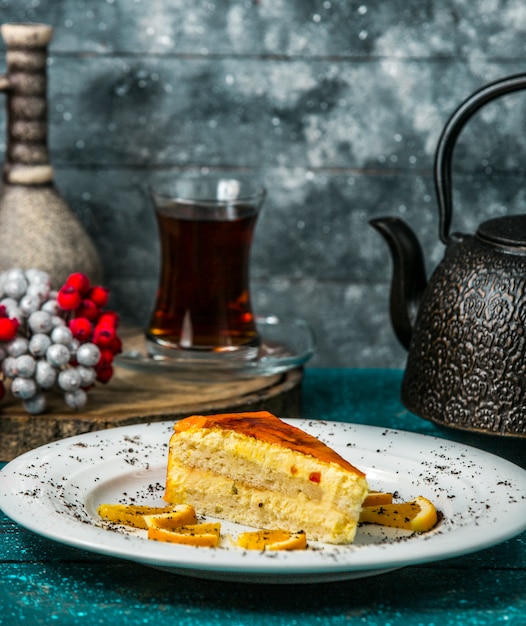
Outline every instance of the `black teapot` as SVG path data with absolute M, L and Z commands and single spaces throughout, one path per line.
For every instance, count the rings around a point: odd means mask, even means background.
M 452 215 L 451 165 L 453 148 L 461 130 L 470 117 L 485 104 L 500 96 L 526 88 L 526 74 L 519 74 L 488 84 L 467 98 L 453 114 L 444 128 L 437 147 L 434 170 L 440 222 L 440 239 L 446 246 L 444 258 L 427 281 L 422 248 L 413 232 L 399 217 L 376 218 L 370 222 L 387 240 L 393 259 L 393 274 L 390 299 L 391 319 L 397 338 L 409 351 L 401 389 L 401 401 L 413 413 L 442 425 L 470 431 L 520 437 L 526 437 L 526 215 L 514 215 L 490 219 L 480 224 L 475 234 L 449 233 Z

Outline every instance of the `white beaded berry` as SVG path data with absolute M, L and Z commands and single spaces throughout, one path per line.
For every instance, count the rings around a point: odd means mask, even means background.
M 6 346 L 8 354 L 11 356 L 16 357 L 27 353 L 28 349 L 28 340 L 22 337 L 18 337 L 14 339 Z
M 53 316 L 58 316 L 60 312 L 60 308 L 56 299 L 50 299 L 52 300 L 48 300 L 42 304 L 41 309 L 42 310 L 48 313 Z
M 46 351 L 50 347 L 51 343 L 51 339 L 48 334 L 41 333 L 37 333 L 30 338 L 28 348 L 30 353 L 36 357 L 40 357 L 45 356 Z
M 17 377 L 13 379 L 11 386 L 11 392 L 14 396 L 23 400 L 26 400 L 34 396 L 37 391 L 37 387 L 36 383 L 33 379 L 29 378 Z
M 31 284 L 40 284 L 38 283 L 50 285 L 50 277 L 48 273 L 42 270 L 40 270 L 35 268 L 31 268 L 25 271 L 26 277 Z
M 81 408 L 86 404 L 87 400 L 87 395 L 85 391 L 81 389 L 78 389 L 72 392 L 67 392 L 64 394 L 65 402 L 69 407 L 77 410 Z
M 56 381 L 58 374 L 58 370 L 53 367 L 48 361 L 44 360 L 39 360 L 36 364 L 35 379 L 37 383 L 41 388 L 46 389 L 51 389 L 54 385 Z
M 16 371 L 18 376 L 25 378 L 30 378 L 34 375 L 36 368 L 36 362 L 33 356 L 26 354 L 18 356 L 15 360 L 15 365 Z
M 57 381 L 59 386 L 63 391 L 68 392 L 72 392 L 80 388 L 81 382 L 81 378 L 79 373 L 76 368 L 70 368 L 62 370 L 59 374 Z
M 69 346 L 73 340 L 73 336 L 71 330 L 66 326 L 59 326 L 54 327 L 51 333 L 51 338 L 52 342 Z
M 88 367 L 80 365 L 76 368 L 79 374 L 81 382 L 80 386 L 83 388 L 89 387 L 95 383 L 96 379 L 96 370 L 92 367 Z
M 46 359 L 52 366 L 57 367 L 61 367 L 67 365 L 71 357 L 70 351 L 67 347 L 62 344 L 53 344 L 46 350 Z
M 37 392 L 33 397 L 28 399 L 24 400 L 23 404 L 24 408 L 28 413 L 33 414 L 38 414 L 42 413 L 45 409 L 47 404 L 45 396 L 42 392 Z
M 4 375 L 8 378 L 14 378 L 16 375 L 16 357 L 8 356 L 3 360 L 2 365 L 2 371 Z
M 48 298 L 50 290 L 49 285 L 41 283 L 33 283 L 28 286 L 26 294 L 38 298 L 41 303 Z
M 7 296 L 16 300 L 19 300 L 26 292 L 28 285 L 27 281 L 23 273 L 12 277 L 9 277 L 4 284 L 4 292 Z
M 50 332 L 53 327 L 52 316 L 48 312 L 40 310 L 35 312 L 30 315 L 28 319 L 28 323 L 30 330 L 36 333 L 46 333 Z
M 100 349 L 95 344 L 91 343 L 84 343 L 77 349 L 76 356 L 78 363 L 88 367 L 92 367 L 96 365 L 99 361 L 101 354 Z
M 37 311 L 40 305 L 41 299 L 35 294 L 27 294 L 20 300 L 19 307 L 23 315 L 28 316 Z

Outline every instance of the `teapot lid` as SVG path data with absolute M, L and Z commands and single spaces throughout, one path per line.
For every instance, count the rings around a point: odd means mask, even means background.
M 512 247 L 519 247 L 526 248 L 526 215 L 514 215 L 490 219 L 480 224 L 477 231 L 477 237 L 491 244 Z

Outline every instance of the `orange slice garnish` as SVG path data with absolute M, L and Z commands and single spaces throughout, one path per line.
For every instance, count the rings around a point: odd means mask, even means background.
M 242 548 L 249 550 L 301 550 L 307 547 L 306 535 L 304 531 L 292 532 L 281 530 L 262 530 L 242 533 L 238 536 L 237 545 Z
M 148 539 L 165 542 L 203 547 L 217 547 L 220 542 L 220 534 L 221 524 L 217 522 L 211 523 L 187 524 L 183 525 L 179 524 L 177 519 L 173 519 L 171 514 L 145 516 L 144 518 L 148 528 Z
M 182 505 L 174 507 L 156 507 L 141 505 L 107 504 L 101 504 L 97 510 L 98 515 L 107 521 L 117 524 L 131 526 L 137 528 L 146 529 L 147 527 L 144 517 L 146 515 L 158 515 L 176 512 L 185 513 L 186 517 L 182 523 L 194 523 L 197 521 L 194 508 L 187 505 Z
M 168 530 L 174 530 L 182 526 L 198 524 L 194 506 L 187 504 L 183 504 L 181 505 L 175 505 L 170 511 L 158 513 L 148 514 L 143 516 L 146 528 L 155 527 Z
M 414 531 L 415 532 L 426 532 L 436 525 L 438 518 L 436 509 L 432 502 L 426 498 L 419 496 L 412 501 L 401 503 L 396 503 L 367 507 L 363 507 L 360 516 L 360 522 L 365 522 Z
M 393 496 L 392 493 L 388 493 L 373 491 L 369 491 L 369 492 L 364 501 L 362 506 L 367 507 L 371 506 L 375 506 L 387 504 L 391 504 L 393 500 Z

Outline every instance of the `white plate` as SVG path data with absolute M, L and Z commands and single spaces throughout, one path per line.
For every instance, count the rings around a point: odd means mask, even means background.
M 173 545 L 147 540 L 144 531 L 112 528 L 97 517 L 96 508 L 103 502 L 141 503 L 162 506 L 168 441 L 174 422 L 143 424 L 80 435 L 35 449 L 10 462 L 0 473 L 0 503 L 6 515 L 37 534 L 68 545 L 192 576 L 233 581 L 287 583 L 329 581 L 362 577 L 406 566 L 462 555 L 497 544 L 526 529 L 526 471 L 496 456 L 448 441 L 400 431 L 334 422 L 286 420 L 321 439 L 366 473 L 371 489 L 397 492 L 402 500 L 421 495 L 431 498 L 443 516 L 437 527 L 428 533 L 418 534 L 366 525 L 359 528 L 355 543 L 347 547 L 311 543 L 307 551 L 267 552 L 244 551 L 225 542 L 217 549 Z M 225 522 L 221 530 L 235 535 L 241 528 Z

